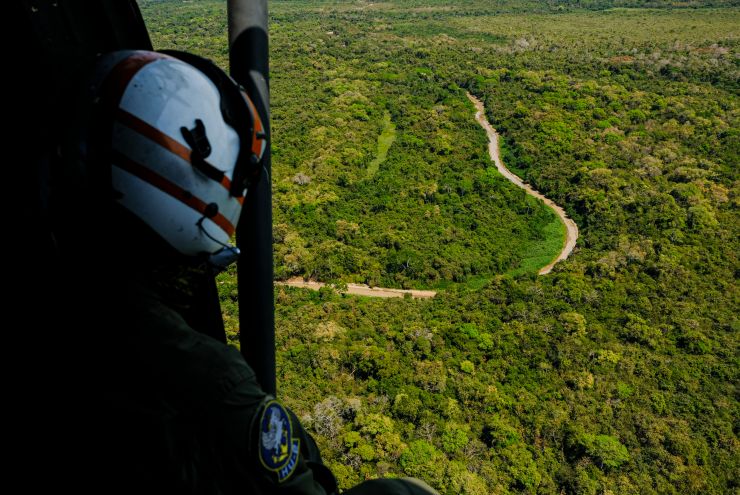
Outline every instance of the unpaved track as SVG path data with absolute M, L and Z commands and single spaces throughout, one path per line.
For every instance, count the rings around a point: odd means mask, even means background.
M 486 131 L 489 138 L 489 154 L 491 159 L 495 164 L 499 172 L 506 178 L 532 196 L 541 200 L 548 206 L 554 210 L 566 227 L 566 241 L 562 250 L 556 258 L 537 273 L 541 275 L 549 273 L 556 263 L 567 258 L 574 249 L 578 235 L 578 228 L 574 221 L 568 217 L 562 208 L 524 182 L 520 178 L 505 167 L 500 158 L 498 142 L 498 135 L 486 118 L 483 103 L 468 92 L 468 97 L 476 109 L 475 119 Z M 409 294 L 414 298 L 432 298 L 436 296 L 436 291 L 426 290 L 408 290 L 372 287 L 361 284 L 347 284 L 347 294 L 386 298 L 395 297 L 399 298 Z M 314 281 L 306 281 L 299 277 L 295 277 L 285 281 L 274 282 L 278 285 L 318 290 L 327 284 Z
M 483 103 L 473 95 L 467 92 L 467 96 L 474 105 L 477 111 L 475 115 L 475 119 L 486 131 L 489 138 L 489 154 L 491 159 L 495 164 L 499 172 L 507 179 L 519 187 L 523 189 L 530 195 L 541 200 L 548 206 L 554 210 L 566 227 L 566 241 L 562 250 L 556 258 L 550 263 L 541 269 L 538 273 L 542 275 L 549 273 L 556 263 L 567 258 L 571 253 L 575 247 L 578 236 L 578 227 L 572 219 L 568 218 L 564 210 L 553 202 L 524 182 L 520 178 L 505 167 L 500 158 L 498 139 L 498 134 L 485 117 L 485 112 Z
M 432 298 L 436 295 L 436 291 L 426 290 L 408 290 L 385 288 L 370 287 L 363 284 L 347 284 L 347 293 L 357 295 L 386 298 L 397 297 L 401 298 L 406 294 L 410 294 L 412 298 Z M 326 285 L 325 283 L 313 281 L 306 281 L 299 277 L 295 277 L 284 281 L 274 283 L 280 285 L 318 290 Z

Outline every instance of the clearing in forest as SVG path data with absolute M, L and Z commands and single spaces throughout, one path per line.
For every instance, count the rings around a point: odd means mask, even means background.
M 396 129 L 391 119 L 390 113 L 386 112 L 384 116 L 382 133 L 378 137 L 376 157 L 373 160 L 369 165 L 367 171 L 367 178 L 370 179 L 377 173 L 381 164 L 386 160 L 388 152 L 396 137 Z

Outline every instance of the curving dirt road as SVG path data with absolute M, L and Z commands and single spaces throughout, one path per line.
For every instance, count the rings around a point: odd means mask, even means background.
M 397 297 L 404 297 L 405 294 L 410 294 L 412 298 L 432 298 L 436 296 L 436 291 L 426 290 L 408 290 L 372 287 L 362 284 L 347 284 L 347 293 L 357 295 L 386 298 Z M 313 281 L 306 281 L 299 277 L 295 277 L 285 281 L 279 282 L 275 281 L 275 285 L 280 285 L 318 290 L 326 285 L 325 283 Z
M 468 92 L 468 97 L 476 109 L 475 119 L 486 131 L 489 138 L 489 155 L 500 173 L 506 178 L 532 196 L 541 200 L 548 206 L 554 210 L 566 227 L 566 241 L 562 250 L 556 258 L 537 272 L 541 275 L 549 273 L 556 263 L 567 258 L 574 249 L 578 235 L 578 228 L 574 221 L 568 217 L 562 208 L 524 182 L 520 178 L 505 167 L 500 158 L 498 142 L 498 135 L 486 118 L 483 103 Z M 436 296 L 436 291 L 426 290 L 408 290 L 372 287 L 361 284 L 347 284 L 347 294 L 386 298 L 397 297 L 403 297 L 408 293 L 414 298 L 432 298 Z M 326 285 L 325 283 L 313 281 L 306 281 L 299 277 L 295 277 L 285 281 L 276 281 L 275 285 L 295 287 L 317 290 Z
M 538 274 L 543 275 L 549 273 L 556 263 L 567 258 L 571 253 L 575 247 L 578 236 L 578 227 L 572 219 L 568 218 L 564 210 L 553 202 L 524 182 L 520 178 L 505 167 L 500 158 L 498 140 L 498 134 L 485 117 L 485 112 L 483 103 L 469 92 L 467 96 L 474 105 L 477 111 L 475 115 L 475 119 L 486 131 L 489 138 L 489 154 L 491 159 L 495 164 L 498 170 L 503 176 L 516 185 L 524 190 L 530 195 L 541 200 L 548 206 L 554 210 L 566 227 L 566 241 L 562 250 L 556 258 L 550 263 L 541 269 Z

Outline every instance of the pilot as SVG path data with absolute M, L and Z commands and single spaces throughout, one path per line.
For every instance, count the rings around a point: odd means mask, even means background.
M 65 154 L 69 169 L 80 175 L 57 201 L 62 228 L 59 241 L 69 258 L 89 267 L 82 276 L 91 290 L 90 311 L 66 317 L 86 320 L 76 342 L 68 345 L 79 373 L 67 381 L 80 405 L 70 417 L 64 442 L 75 443 L 66 461 L 77 482 L 77 492 L 118 493 L 150 493 L 329 494 L 340 493 L 333 475 L 322 462 L 319 451 L 294 414 L 277 399 L 263 391 L 241 353 L 208 334 L 208 319 L 201 314 L 199 300 L 210 276 L 237 259 L 238 251 L 230 244 L 251 182 L 258 177 L 261 159 L 267 145 L 262 120 L 248 96 L 222 71 L 205 59 L 179 52 L 120 51 L 101 56 L 84 91 L 83 101 Z M 437 494 L 419 479 L 370 480 L 343 493 L 352 494 Z M 89 223 L 104 216 L 113 220 L 95 225 Z

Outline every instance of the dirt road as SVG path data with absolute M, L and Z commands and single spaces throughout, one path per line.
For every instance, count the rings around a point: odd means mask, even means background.
M 537 272 L 541 275 L 549 273 L 556 263 L 567 258 L 574 249 L 578 235 L 578 228 L 574 221 L 567 216 L 562 208 L 524 182 L 520 178 L 505 167 L 500 158 L 498 142 L 498 135 L 485 116 L 483 103 L 468 92 L 467 96 L 474 105 L 476 109 L 475 119 L 486 131 L 489 138 L 489 155 L 500 173 L 509 180 L 532 196 L 541 200 L 548 206 L 554 210 L 566 227 L 566 241 L 562 250 L 556 258 Z M 361 284 L 347 284 L 347 293 L 357 295 L 386 298 L 395 297 L 402 297 L 406 294 L 410 294 L 414 298 L 431 298 L 436 296 L 436 291 L 426 290 L 408 290 L 372 287 Z M 298 276 L 285 281 L 274 283 L 280 285 L 318 290 L 327 284 L 314 281 L 305 281 Z
M 347 293 L 357 295 L 386 298 L 397 297 L 404 297 L 405 294 L 410 294 L 412 298 L 432 298 L 436 296 L 436 291 L 426 290 L 408 290 L 372 287 L 362 284 L 347 284 Z M 300 277 L 295 277 L 285 281 L 279 282 L 275 282 L 276 285 L 282 285 L 317 290 L 326 285 L 325 283 L 313 281 L 305 281 Z
M 500 158 L 498 139 L 498 134 L 488 121 L 485 116 L 484 106 L 482 102 L 468 92 L 467 96 L 474 105 L 477 111 L 475 115 L 475 119 L 486 131 L 489 138 L 489 154 L 491 159 L 495 164 L 499 172 L 506 178 L 532 196 L 541 200 L 548 206 L 554 210 L 566 227 L 566 240 L 563 249 L 553 261 L 541 269 L 538 273 L 542 275 L 549 273 L 556 263 L 567 258 L 571 253 L 575 247 L 578 236 L 578 227 L 572 219 L 568 218 L 564 210 L 553 202 L 524 182 L 520 178 L 505 167 Z

